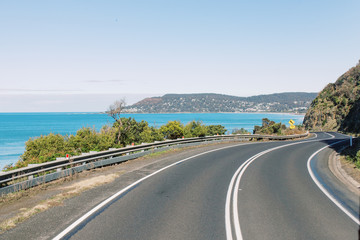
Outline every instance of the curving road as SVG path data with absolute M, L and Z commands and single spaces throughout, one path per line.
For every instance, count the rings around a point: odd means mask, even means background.
M 327 148 L 310 158 L 317 150 L 334 143 L 347 138 L 337 133 L 318 133 L 316 138 L 294 142 L 272 142 L 241 144 L 200 154 L 176 163 L 154 173 L 118 192 L 114 196 L 85 215 L 55 237 L 57 239 L 210 239 L 358 239 L 359 235 L 358 231 L 359 201 L 358 197 L 344 187 L 328 170 L 326 162 L 332 149 Z M 321 190 L 309 173 L 308 164 L 317 182 L 326 190 Z M 330 146 L 335 149 L 344 142 Z

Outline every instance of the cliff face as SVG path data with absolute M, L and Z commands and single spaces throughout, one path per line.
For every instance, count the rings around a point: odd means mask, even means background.
M 307 129 L 317 131 L 321 130 L 324 131 L 342 131 L 352 133 L 360 133 L 360 60 L 357 65 L 338 78 L 336 82 L 332 84 L 328 84 L 318 95 L 311 104 L 305 116 L 303 124 Z

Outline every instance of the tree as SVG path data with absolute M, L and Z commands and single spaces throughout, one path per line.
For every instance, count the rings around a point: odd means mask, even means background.
M 205 128 L 207 128 L 207 134 L 211 136 L 216 135 L 224 135 L 226 132 L 227 131 L 224 126 L 220 125 L 209 125 Z
M 125 99 L 115 101 L 112 105 L 110 105 L 108 110 L 106 111 L 107 115 L 113 118 L 117 124 L 113 124 L 115 125 L 113 126 L 117 125 L 118 130 L 117 135 L 117 144 L 120 144 L 121 138 L 121 136 L 125 130 L 126 132 L 130 127 L 130 125 L 128 125 L 124 130 L 123 125 L 123 118 L 121 118 L 121 114 L 126 105 L 126 103 Z
M 165 125 L 161 126 L 160 131 L 167 139 L 174 139 L 181 138 L 184 134 L 184 128 L 180 121 L 170 121 Z
M 270 122 L 271 121 L 267 118 L 263 118 L 262 121 L 262 127 L 266 127 L 269 126 Z
M 184 136 L 188 138 L 193 137 L 202 137 L 206 136 L 207 132 L 207 128 L 206 127 L 201 121 L 197 121 L 193 120 L 184 127 Z
M 152 141 L 160 141 L 164 140 L 164 136 L 161 132 L 160 129 L 152 126 L 150 127 L 151 129 L 151 135 Z
M 143 137 L 147 138 L 143 135 L 146 134 L 145 128 L 148 127 L 148 123 L 145 121 L 138 122 L 134 119 L 130 117 L 128 118 L 121 118 L 121 120 L 123 124 L 121 128 L 118 130 L 122 131 L 121 137 L 119 143 L 120 144 L 124 146 L 134 143 L 139 143 L 143 141 L 141 138 Z M 118 123 L 114 123 L 115 127 L 119 124 Z M 142 135 L 140 134 L 143 133 Z

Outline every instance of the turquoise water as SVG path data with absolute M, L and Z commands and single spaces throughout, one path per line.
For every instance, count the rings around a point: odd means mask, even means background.
M 75 134 L 77 130 L 83 127 L 93 127 L 99 130 L 104 124 L 112 124 L 113 120 L 105 114 L 85 113 L 0 113 L 0 169 L 2 169 L 5 165 L 16 162 L 25 149 L 25 142 L 31 137 L 35 137 L 51 133 L 70 134 Z M 132 117 L 139 121 L 143 120 L 147 121 L 149 125 L 159 127 L 165 124 L 169 121 L 178 120 L 185 124 L 193 120 L 199 120 L 208 125 L 215 125 L 219 124 L 225 126 L 229 134 L 235 128 L 244 128 L 251 132 L 255 125 L 261 125 L 261 120 L 266 117 L 276 122 L 281 122 L 287 124 L 290 119 L 294 120 L 296 124 L 301 124 L 304 116 L 300 115 L 281 114 L 245 113 L 179 113 L 175 114 L 123 114 L 124 117 Z

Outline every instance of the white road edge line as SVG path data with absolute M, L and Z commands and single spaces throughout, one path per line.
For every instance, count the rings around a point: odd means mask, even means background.
M 240 183 L 241 178 L 245 171 L 254 160 L 263 155 L 270 152 L 275 150 L 293 145 L 317 141 L 320 141 L 317 139 L 314 140 L 304 141 L 292 143 L 272 148 L 266 150 L 255 155 L 251 157 L 242 164 L 237 170 L 233 176 L 230 182 L 228 190 L 227 195 L 225 206 L 225 224 L 227 240 L 233 240 L 231 222 L 231 195 L 233 195 L 232 201 L 233 213 L 233 223 L 237 240 L 241 240 L 243 239 L 241 231 L 238 213 L 238 191 Z M 331 139 L 336 136 L 326 133 L 327 135 L 331 136 Z M 235 186 L 234 187 L 234 182 L 235 182 Z
M 326 132 L 323 132 L 326 134 L 330 136 L 332 138 L 330 139 L 335 138 L 335 136 Z
M 231 219 L 231 201 L 232 199 L 233 215 L 234 227 L 236 235 L 236 239 L 240 240 L 243 239 L 242 237 L 239 220 L 238 213 L 237 198 L 238 200 L 238 193 L 237 189 L 239 189 L 240 180 L 243 174 L 249 165 L 255 160 L 259 157 L 269 152 L 285 147 L 292 145 L 310 142 L 318 140 L 313 140 L 309 141 L 305 141 L 288 144 L 272 148 L 259 153 L 251 157 L 242 164 L 237 170 L 233 176 L 231 180 L 228 188 L 226 201 L 225 208 L 225 218 L 226 232 L 227 240 L 232 240 L 233 238 L 232 234 Z M 234 197 L 231 199 L 231 195 Z M 235 187 L 234 185 L 235 182 Z
M 77 220 L 56 236 L 52 239 L 55 240 L 59 240 L 65 236 L 74 229 L 81 223 L 97 211 L 113 200 L 117 197 L 131 188 L 136 185 L 150 177 L 167 169 L 182 162 L 184 162 L 197 157 L 203 155 L 213 152 L 218 151 L 229 148 L 237 147 L 239 146 L 253 144 L 257 144 L 255 143 L 240 143 L 242 144 L 238 144 L 231 146 L 229 146 L 211 150 L 186 158 L 171 164 L 152 173 L 144 177 L 129 185 L 105 200 L 96 206 Z
M 322 148 L 317 151 L 310 156 L 307 162 L 307 165 L 308 171 L 311 177 L 315 183 L 324 194 L 338 207 L 347 215 L 357 224 L 360 225 L 360 223 L 359 219 L 354 216 L 345 208 L 342 205 L 339 201 L 338 202 L 334 196 L 328 192 L 318 180 L 313 172 L 311 168 L 311 162 L 314 157 L 320 152 L 325 149 L 340 142 L 349 141 L 347 140 L 341 140 L 329 145 Z

